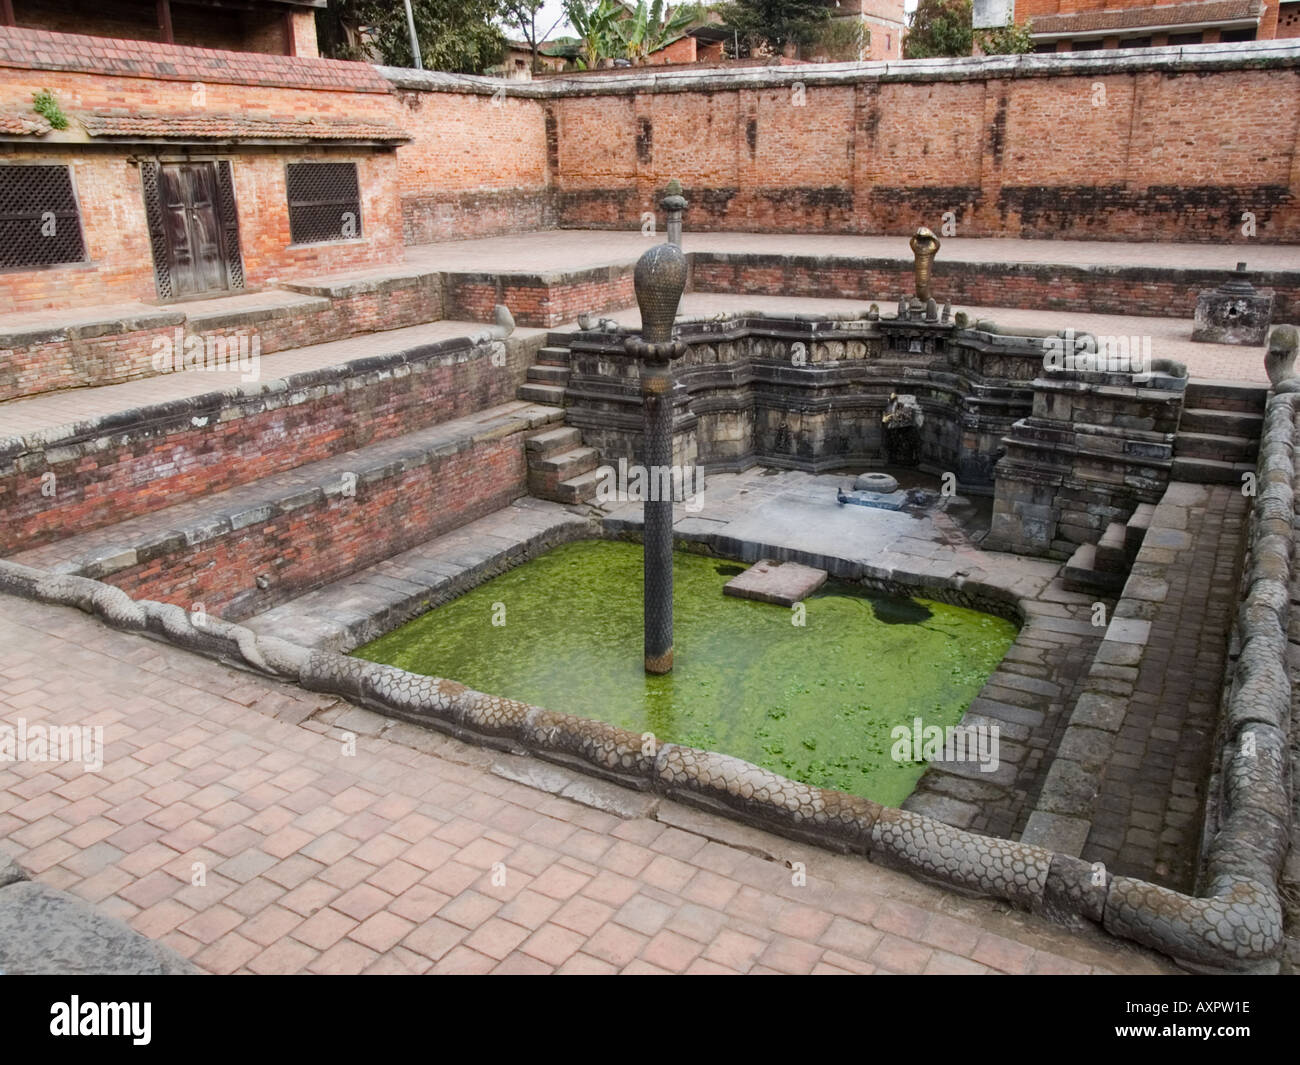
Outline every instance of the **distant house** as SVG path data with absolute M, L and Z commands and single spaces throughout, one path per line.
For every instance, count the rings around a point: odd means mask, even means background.
M 1146 0 L 1015 0 L 1012 10 L 1016 24 L 1030 23 L 1035 52 L 1059 52 L 1241 42 L 1300 36 L 1300 0 L 1185 0 L 1175 3 L 1153 4 Z

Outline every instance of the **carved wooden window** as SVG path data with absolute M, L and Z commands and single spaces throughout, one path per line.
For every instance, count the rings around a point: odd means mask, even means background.
M 343 163 L 291 163 L 287 165 L 287 184 L 291 239 L 294 244 L 302 244 L 346 240 L 360 238 L 362 231 L 358 175 L 356 162 Z
M 18 270 L 50 265 L 85 261 L 86 255 L 80 218 L 69 167 L 65 165 L 7 165 L 0 165 L 0 269 Z

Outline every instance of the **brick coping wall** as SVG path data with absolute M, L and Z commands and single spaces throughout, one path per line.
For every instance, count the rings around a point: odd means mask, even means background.
M 114 414 L 52 432 L 0 439 L 0 507 L 8 518 L 0 529 L 0 554 L 28 549 L 288 470 L 298 466 L 513 400 L 539 339 L 493 340 L 485 334 L 440 342 L 267 381 L 253 383 Z

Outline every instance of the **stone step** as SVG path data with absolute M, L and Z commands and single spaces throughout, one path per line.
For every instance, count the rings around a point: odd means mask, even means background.
M 1081 544 L 1074 552 L 1066 563 L 1062 575 L 1063 585 L 1069 590 L 1087 593 L 1117 595 L 1122 591 L 1126 578 L 1125 574 L 1116 574 L 1099 571 L 1096 566 L 1096 544 Z
M 560 475 L 559 480 L 568 479 L 596 468 L 599 463 L 599 453 L 596 448 L 580 446 L 567 451 L 550 456 L 530 458 L 530 468 L 546 473 L 555 473 Z
M 1262 431 L 1263 415 L 1259 413 L 1207 408 L 1184 408 L 1179 425 L 1179 432 L 1208 433 L 1250 439 L 1258 439 Z
M 1258 441 L 1237 437 L 1206 433 L 1184 432 L 1180 430 L 1175 436 L 1174 458 L 1203 458 L 1232 463 L 1253 461 L 1258 454 Z
M 1248 382 L 1192 380 L 1188 383 L 1184 396 L 1185 408 L 1222 410 L 1263 414 L 1269 386 Z
M 1125 526 L 1125 547 L 1130 559 L 1135 558 L 1139 551 L 1149 528 L 1155 511 L 1155 505 L 1147 503 L 1138 505 L 1128 520 Z
M 562 426 L 533 435 L 526 442 L 526 449 L 530 462 L 536 459 L 549 457 L 582 445 L 581 433 L 576 427 Z
M 568 503 L 589 502 L 595 498 L 597 489 L 602 480 L 602 476 L 598 470 L 592 470 L 560 483 L 557 487 L 557 497 L 559 501 Z
M 1094 568 L 1101 573 L 1122 575 L 1127 573 L 1130 567 L 1130 559 L 1127 552 L 1125 525 L 1118 522 L 1110 522 L 1097 544 L 1094 554 Z
M 568 366 L 570 359 L 570 348 L 553 345 L 548 345 L 540 348 L 537 354 L 537 360 L 540 364 L 556 366 Z
M 4 404 L 0 419 L 0 554 L 21 550 L 231 488 L 319 460 L 424 429 L 434 422 L 470 416 L 507 403 L 520 411 L 530 406 L 516 399 L 518 378 L 496 365 L 497 345 L 465 332 L 473 324 L 441 321 L 276 353 L 261 359 L 259 380 L 244 380 L 239 372 L 182 371 L 100 388 L 78 389 Z M 532 362 L 529 337 L 505 339 L 509 365 L 520 367 Z M 52 473 L 59 490 L 51 499 L 27 488 Z M 563 422 L 563 411 L 548 402 L 545 423 Z M 141 464 L 150 466 L 149 478 L 141 478 Z M 150 464 L 146 456 L 166 456 Z
M 526 375 L 526 381 L 559 386 L 565 386 L 570 372 L 568 366 L 557 366 L 545 364 L 535 364 L 527 368 Z
M 526 406 L 513 402 L 383 441 L 77 535 L 11 557 L 22 565 L 105 580 L 134 595 L 179 605 L 190 611 L 201 602 L 203 614 L 238 620 L 489 513 L 526 494 L 525 444 L 528 434 L 561 423 L 562 410 Z
M 1208 458 L 1174 457 L 1171 467 L 1171 480 L 1207 484 L 1212 483 L 1241 485 L 1243 474 L 1255 472 L 1255 463 L 1227 462 Z
M 517 392 L 517 398 L 523 401 L 558 407 L 564 407 L 565 388 L 561 386 L 527 382 L 520 386 Z

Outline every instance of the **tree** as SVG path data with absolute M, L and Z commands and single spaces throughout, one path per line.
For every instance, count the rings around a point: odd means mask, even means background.
M 972 30 L 972 0 L 920 0 L 909 22 L 909 30 L 904 46 L 904 59 L 971 56 L 977 43 L 985 54 L 1017 54 L 1029 52 L 1032 48 L 1030 24 L 1013 24 L 993 29 Z
M 601 60 L 617 57 L 622 52 L 622 43 L 616 28 L 617 24 L 626 14 L 626 10 L 615 0 L 598 0 L 594 3 L 584 0 L 564 0 L 564 10 L 568 20 L 578 35 L 582 46 L 582 54 L 578 59 L 579 66 L 585 69 L 595 69 Z
M 523 39 L 529 46 L 531 53 L 531 69 L 535 74 L 539 69 L 539 45 L 548 38 L 565 16 L 561 14 L 544 33 L 539 34 L 537 30 L 537 14 L 544 5 L 545 0 L 502 0 L 501 4 L 503 16 L 514 25 L 518 26 Z
M 972 7 L 971 0 L 918 0 L 918 5 L 911 15 L 903 52 L 904 58 L 910 59 L 940 57 L 970 56 L 973 48 Z
M 693 5 L 681 5 L 674 9 L 668 16 L 664 16 L 664 0 L 653 0 L 648 7 L 646 0 L 638 0 L 637 6 L 630 16 L 616 21 L 614 25 L 615 31 L 622 43 L 624 55 L 634 63 L 644 63 L 650 55 L 678 38 L 694 23 L 700 19 L 700 11 Z
M 506 50 L 505 36 L 494 21 L 503 14 L 500 0 L 411 0 L 423 64 L 427 69 L 476 74 L 502 60 Z M 327 9 L 317 11 L 318 34 L 323 54 L 333 58 L 356 59 L 376 59 L 387 65 L 410 67 L 414 64 L 403 2 L 388 0 L 330 0 Z
M 728 28 L 735 30 L 745 41 L 751 54 L 765 50 L 777 54 L 788 44 L 803 44 L 814 40 L 830 18 L 830 9 L 819 0 L 731 0 L 715 8 Z
M 985 54 L 1024 54 L 1033 50 L 1032 23 L 1028 21 L 1022 24 L 1010 23 L 1004 26 L 989 30 L 979 30 L 974 33 L 975 40 Z

